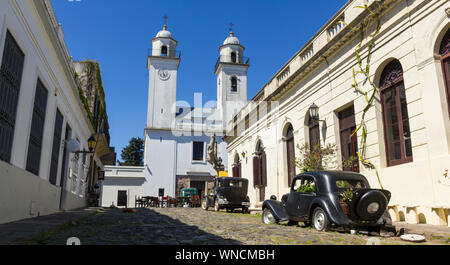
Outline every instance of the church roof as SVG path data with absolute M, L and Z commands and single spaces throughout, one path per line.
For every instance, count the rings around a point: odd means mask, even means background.
M 224 41 L 223 45 L 227 45 L 230 44 L 235 45 L 239 45 L 240 43 L 238 38 L 234 36 L 234 33 L 232 32 L 230 32 L 230 36 Z
M 167 30 L 167 26 L 165 24 L 163 27 L 163 30 L 159 31 L 157 35 L 156 34 L 156 38 L 172 38 L 172 33 Z

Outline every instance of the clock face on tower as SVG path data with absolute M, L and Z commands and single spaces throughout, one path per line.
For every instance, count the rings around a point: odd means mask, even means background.
M 158 75 L 159 77 L 162 81 L 166 81 L 170 79 L 170 74 L 168 70 L 165 70 L 161 69 L 158 71 Z

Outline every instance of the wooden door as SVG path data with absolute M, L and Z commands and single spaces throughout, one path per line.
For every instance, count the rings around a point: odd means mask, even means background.
M 356 130 L 355 115 L 353 106 L 352 106 L 338 113 L 339 122 L 340 130 L 341 152 L 343 165 L 343 169 L 346 171 L 360 172 L 359 161 L 355 160 L 351 165 L 345 165 L 344 162 L 348 160 L 352 157 L 356 158 L 359 156 L 357 155 L 358 149 L 357 136 L 356 134 L 352 136 L 353 132 Z
M 288 180 L 289 186 L 290 187 L 294 178 L 296 174 L 295 159 L 295 147 L 294 138 L 293 136 L 289 138 L 288 137 L 286 142 L 287 154 L 288 176 Z
M 127 191 L 118 191 L 118 193 L 117 206 L 122 207 L 127 207 Z

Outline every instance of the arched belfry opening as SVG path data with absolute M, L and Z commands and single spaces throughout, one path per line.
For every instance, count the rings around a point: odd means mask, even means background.
M 231 62 L 233 63 L 237 63 L 237 56 L 236 52 L 231 52 Z
M 237 81 L 238 81 L 236 76 L 232 76 L 234 77 L 231 77 L 231 91 L 233 92 L 237 92 L 238 90 L 238 86 Z
M 164 56 L 168 56 L 168 50 L 167 45 L 166 47 L 165 45 L 161 47 L 161 55 Z

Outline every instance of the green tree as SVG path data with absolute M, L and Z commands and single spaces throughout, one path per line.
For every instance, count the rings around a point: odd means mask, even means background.
M 118 161 L 119 165 L 122 166 L 142 166 L 144 165 L 143 161 L 144 149 L 144 140 L 140 138 L 136 138 L 134 137 L 129 141 L 129 145 L 122 150 L 121 157 L 124 162 L 122 162 Z

